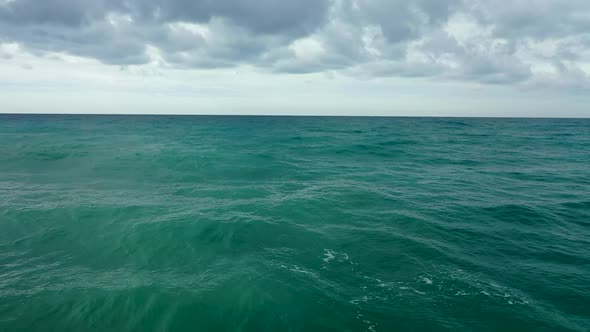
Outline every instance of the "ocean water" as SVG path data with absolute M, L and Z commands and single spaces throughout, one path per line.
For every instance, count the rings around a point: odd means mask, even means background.
M 590 331 L 590 120 L 510 119 L 250 117 L 82 116 L 0 115 L 0 331 Z

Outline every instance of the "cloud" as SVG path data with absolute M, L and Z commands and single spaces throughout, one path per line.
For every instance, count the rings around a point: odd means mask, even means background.
M 0 43 L 15 45 L 39 56 L 62 53 L 98 60 L 108 65 L 139 66 L 154 63 L 164 68 L 224 68 L 246 65 L 273 73 L 329 73 L 335 71 L 362 78 L 397 76 L 472 81 L 488 84 L 571 85 L 587 86 L 590 67 L 590 2 L 583 0 L 517 0 L 500 4 L 491 0 L 306 0 L 292 1 L 270 0 L 125 0 L 5 0 L 0 3 Z M 11 53 L 2 52 L 2 58 L 9 59 Z

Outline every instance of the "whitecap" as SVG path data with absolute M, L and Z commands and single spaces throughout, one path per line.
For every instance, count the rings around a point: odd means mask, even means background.
M 433 281 L 429 278 L 425 277 L 421 277 L 421 280 L 425 283 L 429 285 L 433 284 Z
M 323 261 L 327 263 L 328 263 L 335 258 L 335 253 L 329 249 L 324 249 L 324 256 Z

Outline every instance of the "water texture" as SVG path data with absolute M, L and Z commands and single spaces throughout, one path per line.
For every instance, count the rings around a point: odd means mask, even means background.
M 590 331 L 590 120 L 517 119 L 370 118 L 99 116 L 1 115 L 0 120 L 0 331 Z

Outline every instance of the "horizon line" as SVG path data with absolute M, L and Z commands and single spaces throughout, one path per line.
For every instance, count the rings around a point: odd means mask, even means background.
M 470 116 L 448 115 L 337 115 L 315 114 L 222 114 L 196 113 L 192 114 L 180 113 L 165 114 L 167 113 L 60 113 L 10 112 L 0 112 L 0 116 L 6 116 L 15 115 L 20 116 L 24 115 L 39 116 L 163 116 L 186 117 L 196 117 L 200 116 L 205 117 L 291 117 L 315 117 L 319 118 L 323 117 L 340 118 L 455 118 L 478 119 L 560 119 L 583 120 L 590 120 L 590 115 L 586 117 L 534 116 Z

